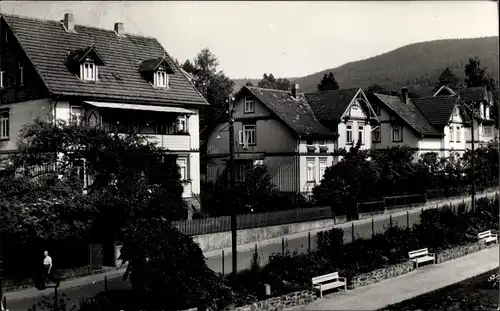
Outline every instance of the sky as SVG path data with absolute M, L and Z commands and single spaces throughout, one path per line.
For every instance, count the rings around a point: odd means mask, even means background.
M 275 77 L 299 77 L 336 67 L 348 62 L 372 57 L 411 43 L 440 39 L 497 36 L 499 31 L 497 2 L 492 1 L 292 1 L 94 1 L 1 1 L 0 13 L 13 14 L 62 21 L 65 12 L 73 13 L 76 24 L 86 25 L 113 30 L 114 22 L 123 22 L 126 32 L 156 37 L 171 56 L 182 62 L 187 59 L 193 59 L 204 48 L 209 48 L 219 59 L 219 70 L 223 70 L 230 78 L 260 78 L 265 73 L 273 73 Z

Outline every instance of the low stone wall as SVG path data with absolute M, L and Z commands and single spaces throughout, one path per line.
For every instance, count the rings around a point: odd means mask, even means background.
M 450 249 L 444 250 L 436 254 L 436 263 L 440 263 L 462 257 L 467 255 L 481 250 L 490 247 L 496 244 L 486 244 L 483 242 L 477 242 L 472 244 L 459 246 Z
M 413 262 L 404 262 L 399 264 L 393 265 L 389 267 L 375 270 L 370 272 L 359 275 L 353 277 L 350 286 L 349 284 L 349 289 L 353 289 L 365 286 L 372 284 L 377 283 L 386 279 L 393 278 L 410 272 L 414 270 L 414 266 Z
M 312 302 L 317 299 L 316 295 L 313 291 L 309 290 L 304 290 L 290 293 L 279 297 L 275 297 L 271 298 L 248 305 L 236 308 L 231 310 L 239 311 L 262 310 L 275 311 L 296 306 L 308 304 Z
M 393 278 L 410 272 L 415 270 L 414 263 L 409 261 L 398 264 L 359 275 L 353 277 L 349 286 L 350 289 L 358 288 L 383 281 L 383 280 Z M 497 244 L 486 244 L 482 242 L 477 242 L 471 244 L 460 246 L 445 250 L 436 253 L 436 263 L 440 263 L 451 260 L 456 259 L 492 246 Z

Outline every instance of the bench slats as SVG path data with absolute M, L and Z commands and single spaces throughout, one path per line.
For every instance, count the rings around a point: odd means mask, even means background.
M 412 259 L 416 257 L 424 256 L 428 254 L 428 249 L 426 248 L 422 249 L 421 249 L 409 252 L 409 258 Z
M 339 278 L 339 276 L 338 272 L 333 272 L 335 273 L 332 273 L 320 276 L 314 277 L 312 279 L 312 283 L 315 284 L 321 283 L 327 281 L 334 280 Z

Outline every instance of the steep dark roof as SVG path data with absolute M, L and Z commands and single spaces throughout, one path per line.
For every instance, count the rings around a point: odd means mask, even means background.
M 353 88 L 351 89 L 336 90 L 326 91 L 321 91 L 313 93 L 306 93 L 305 96 L 316 116 L 320 121 L 325 121 L 338 120 L 346 110 L 348 106 L 351 102 L 356 94 L 359 90 L 359 88 Z
M 490 97 L 485 87 L 470 87 L 472 88 L 467 88 L 459 90 L 458 93 L 460 97 L 463 101 L 467 103 L 474 102 L 487 101 L 489 102 Z
M 204 105 L 208 104 L 201 95 L 181 72 L 172 59 L 155 38 L 127 34 L 119 37 L 114 31 L 78 25 L 75 25 L 76 34 L 66 32 L 61 22 L 36 19 L 2 14 L 2 18 L 8 25 L 51 94 L 62 95 L 70 95 L 129 101 L 142 101 L 155 103 L 189 105 Z M 105 62 L 105 66 L 99 68 L 99 83 L 86 83 L 79 80 L 66 66 L 66 61 L 69 54 L 75 50 L 84 49 L 92 45 Z M 169 77 L 170 89 L 156 89 L 139 73 L 139 64 L 146 60 L 164 58 L 174 73 Z M 120 80 L 116 79 L 116 75 L 120 76 Z
M 453 112 L 453 108 L 458 104 L 459 98 L 456 96 L 438 96 L 434 97 L 424 97 L 412 99 L 412 100 L 415 105 L 422 113 L 429 122 L 437 129 L 441 130 L 446 125 L 447 125 Z
M 257 98 L 261 103 L 272 111 L 276 115 L 287 125 L 300 136 L 328 136 L 335 137 L 338 135 L 325 127 L 317 120 L 313 111 L 305 99 L 300 96 L 298 99 L 294 99 L 289 92 L 278 90 L 244 86 L 236 95 L 241 94 L 243 90 L 247 90 Z
M 443 135 L 436 129 L 431 124 L 417 107 L 414 105 L 413 100 L 409 100 L 408 104 L 402 101 L 401 97 L 374 93 L 373 97 L 377 99 L 381 102 L 390 110 L 401 118 L 408 125 L 421 135 L 431 137 L 439 137 Z

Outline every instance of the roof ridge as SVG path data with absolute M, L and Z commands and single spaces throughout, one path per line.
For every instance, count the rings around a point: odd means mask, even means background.
M 57 24 L 61 24 L 64 22 L 61 20 L 44 19 L 35 17 L 19 15 L 15 14 L 0 14 L 0 18 L 2 16 L 13 17 L 27 20 L 31 20 L 35 21 L 42 22 Z M 112 30 L 88 25 L 76 24 L 75 22 L 75 26 L 81 27 L 84 28 L 110 32 L 114 33 L 116 31 Z M 157 40 L 157 38 L 151 36 L 147 36 L 142 34 L 131 33 L 125 32 L 125 35 L 144 38 Z
M 250 88 L 264 90 L 270 91 L 274 91 L 290 93 L 290 91 L 286 90 L 282 90 L 269 88 L 265 88 L 252 86 L 246 86 L 245 84 L 245 87 Z

